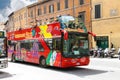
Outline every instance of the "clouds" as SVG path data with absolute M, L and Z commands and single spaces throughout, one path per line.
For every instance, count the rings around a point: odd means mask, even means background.
M 0 22 L 5 22 L 7 20 L 7 16 L 12 12 L 17 10 L 20 9 L 25 6 L 33 3 L 37 1 L 38 0 L 10 0 L 10 3 L 2 9 L 0 9 Z M 2 3 L 1 2 L 1 4 L 2 4 Z

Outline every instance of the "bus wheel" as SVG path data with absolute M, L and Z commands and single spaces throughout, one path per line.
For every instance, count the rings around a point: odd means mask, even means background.
M 12 60 L 10 61 L 15 62 L 16 62 L 14 53 L 12 56 Z
M 46 59 L 43 57 L 41 57 L 39 63 L 40 61 L 40 66 L 45 68 L 46 66 L 47 68 L 46 63 Z

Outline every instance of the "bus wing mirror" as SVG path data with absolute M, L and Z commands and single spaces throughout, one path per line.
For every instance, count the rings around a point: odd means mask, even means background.
M 62 37 L 65 39 L 63 40 L 68 40 L 68 32 L 64 30 L 61 30 L 62 34 Z
M 92 32 L 89 32 L 88 30 L 88 34 L 92 35 L 94 38 L 96 35 L 96 34 Z
M 66 32 L 64 32 L 64 40 L 68 40 L 68 33 Z

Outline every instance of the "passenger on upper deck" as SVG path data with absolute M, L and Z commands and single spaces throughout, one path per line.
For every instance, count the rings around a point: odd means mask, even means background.
M 62 18 L 60 14 L 59 16 L 58 14 L 57 19 L 60 23 L 60 25 L 62 29 L 66 28 L 66 26 L 64 22 L 63 23 Z

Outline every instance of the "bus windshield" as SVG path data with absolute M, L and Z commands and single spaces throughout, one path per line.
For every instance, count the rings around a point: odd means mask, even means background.
M 77 34 L 69 34 L 69 39 L 68 40 L 64 40 L 63 45 L 63 56 L 68 57 L 76 57 L 79 58 L 77 57 L 89 56 L 89 50 L 88 39 L 88 35 L 86 34 L 87 35 Z
M 6 57 L 7 55 L 6 49 L 5 38 L 0 38 L 0 59 L 2 57 Z

